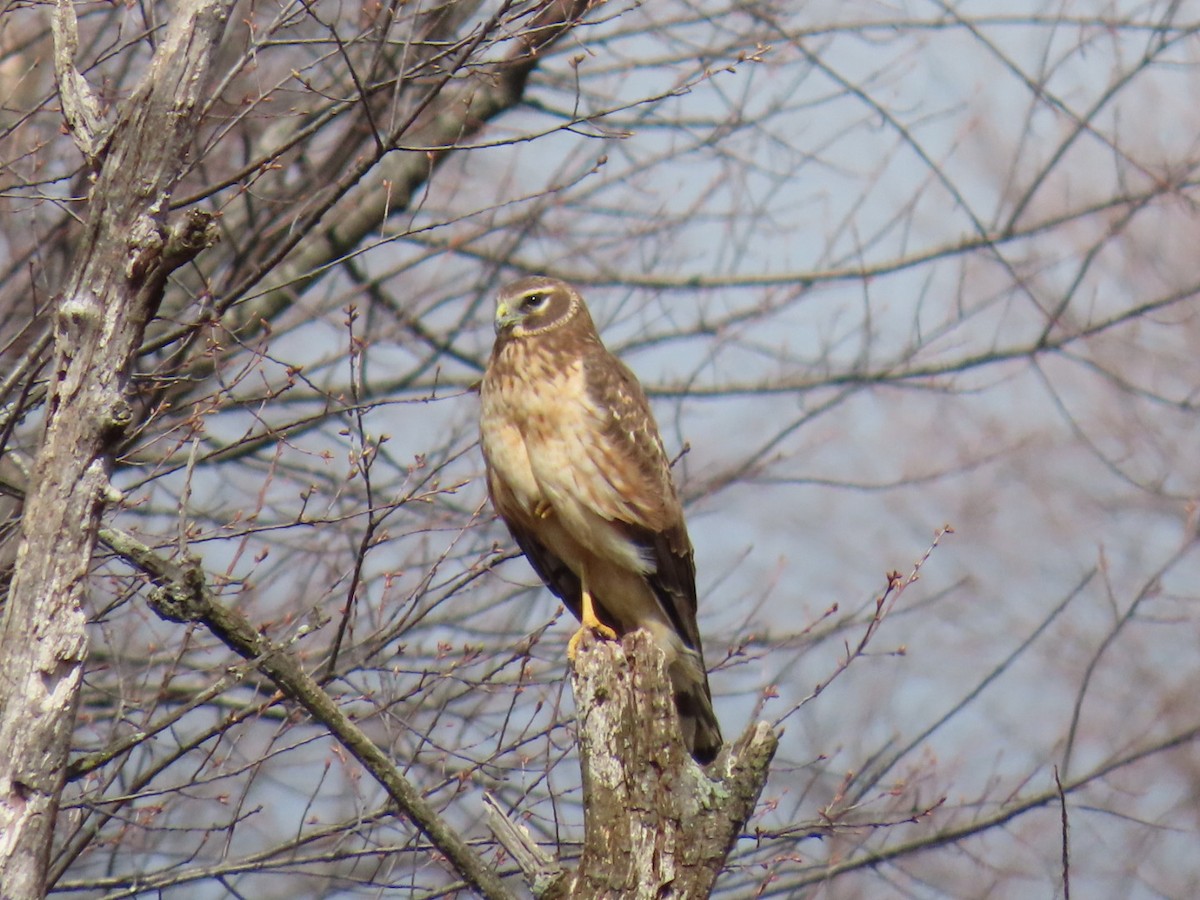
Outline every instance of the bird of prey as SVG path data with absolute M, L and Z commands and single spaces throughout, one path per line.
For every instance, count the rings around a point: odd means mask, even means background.
M 661 438 L 642 388 L 631 371 L 604 347 L 581 295 L 565 282 L 547 277 L 528 277 L 502 288 L 496 303 L 494 348 L 481 386 L 481 440 L 491 501 L 537 574 L 582 623 L 567 647 L 571 659 L 585 629 L 608 639 L 643 627 L 664 652 L 687 749 L 703 765 L 715 758 L 722 741 L 711 700 L 696 617 L 697 601 L 693 552 Z

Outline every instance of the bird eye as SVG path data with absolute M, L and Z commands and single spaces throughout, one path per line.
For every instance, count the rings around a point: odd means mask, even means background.
M 523 297 L 520 307 L 523 312 L 527 313 L 536 311 L 544 307 L 549 299 L 548 294 L 542 293 L 532 293 Z

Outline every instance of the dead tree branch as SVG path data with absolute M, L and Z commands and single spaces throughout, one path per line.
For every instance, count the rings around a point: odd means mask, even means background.
M 334 700 L 304 669 L 293 653 L 269 640 L 239 611 L 214 600 L 199 562 L 190 558 L 181 563 L 168 560 L 135 539 L 116 531 L 105 528 L 104 540 L 113 550 L 151 577 L 157 586 L 150 596 L 150 605 L 159 616 L 170 621 L 202 624 L 228 647 L 252 663 L 286 696 L 296 701 L 329 730 L 387 792 L 400 809 L 445 856 L 457 873 L 489 900 L 510 900 L 513 896 L 499 877 L 439 815 L 378 745 L 344 714 Z

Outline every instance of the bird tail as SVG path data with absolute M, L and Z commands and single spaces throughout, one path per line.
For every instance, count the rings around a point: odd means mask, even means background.
M 673 679 L 675 691 L 674 698 L 680 721 L 684 743 L 692 757 L 701 765 L 707 765 L 716 757 L 722 746 L 722 738 L 719 725 L 714 712 L 707 678 L 704 674 L 701 681 L 690 681 L 681 685 L 678 679 Z

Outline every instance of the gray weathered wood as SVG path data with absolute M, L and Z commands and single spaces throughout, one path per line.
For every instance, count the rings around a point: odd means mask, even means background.
M 146 325 L 161 300 L 168 275 L 214 239 L 211 221 L 203 214 L 185 215 L 174 228 L 167 223 L 170 193 L 177 182 L 194 135 L 211 58 L 233 0 L 182 0 L 140 86 L 119 108 L 111 132 L 100 120 L 73 62 L 74 16 L 68 0 L 60 0 L 56 13 L 56 63 L 64 109 L 81 150 L 99 167 L 72 269 L 55 307 L 54 351 L 43 439 L 36 459 L 22 522 L 22 536 L 0 632 L 0 839 L 0 896 L 10 900 L 43 897 L 46 867 L 87 647 L 82 603 L 101 511 L 116 496 L 108 481 L 111 449 L 131 417 L 126 394 L 132 361 Z
M 733 846 L 754 809 L 765 783 L 778 738 L 766 722 L 754 723 L 706 769 L 698 766 L 684 748 L 661 653 L 646 633 L 634 632 L 619 642 L 583 642 L 573 675 L 584 791 L 585 838 L 581 864 L 558 888 L 571 898 L 640 900 L 707 898 Z

